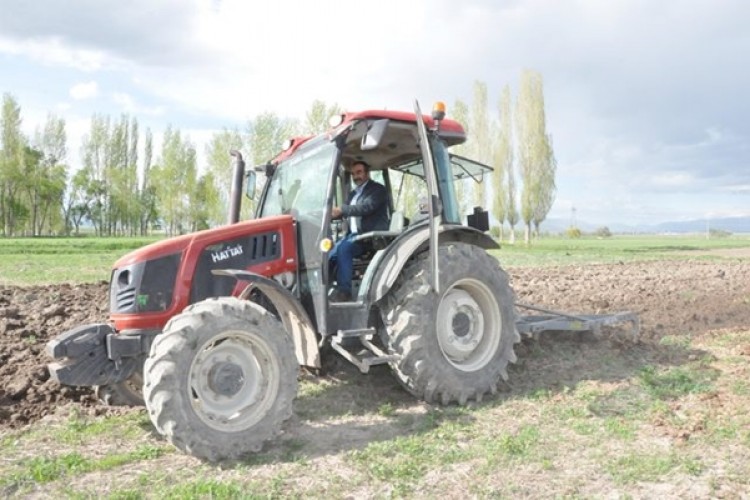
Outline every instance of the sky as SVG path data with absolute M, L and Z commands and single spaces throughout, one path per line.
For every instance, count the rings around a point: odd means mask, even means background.
M 265 111 L 302 119 L 316 98 L 348 109 L 412 109 L 415 97 L 428 109 L 436 99 L 451 105 L 458 98 L 470 104 L 475 80 L 487 83 L 492 116 L 496 116 L 501 89 L 508 84 L 515 99 L 522 70 L 531 69 L 543 75 L 548 133 L 552 136 L 557 166 L 557 198 L 548 217 L 594 224 L 644 224 L 668 221 L 750 215 L 750 1 L 743 0 L 483 0 L 382 0 L 366 2 L 350 0 L 276 0 L 263 2 L 240 0 L 70 0 L 0 0 L 0 92 L 12 94 L 21 107 L 24 131 L 31 137 L 51 113 L 66 119 L 70 165 L 80 164 L 79 148 L 94 112 L 117 117 L 124 112 L 137 117 L 142 130 L 149 126 L 157 139 L 168 124 L 179 129 L 196 144 L 200 156 L 213 133 L 223 128 L 244 127 L 248 120 Z

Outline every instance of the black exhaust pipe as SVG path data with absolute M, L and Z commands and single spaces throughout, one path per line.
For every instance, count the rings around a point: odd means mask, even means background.
M 231 150 L 230 155 L 235 158 L 234 165 L 234 170 L 233 179 L 231 187 L 230 200 L 230 207 L 228 217 L 228 224 L 238 223 L 240 216 L 243 180 L 245 172 L 245 163 L 241 153 L 237 150 Z

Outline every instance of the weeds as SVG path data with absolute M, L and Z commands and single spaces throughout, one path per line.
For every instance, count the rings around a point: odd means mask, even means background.
M 628 454 L 609 462 L 606 467 L 609 473 L 618 484 L 630 484 L 642 481 L 658 481 L 672 472 L 680 471 L 693 476 L 699 475 L 704 470 L 704 466 L 699 460 L 686 456 L 680 456 L 675 452 L 643 454 L 634 453 Z
M 690 394 L 704 393 L 712 390 L 713 386 L 712 382 L 718 375 L 715 370 L 699 368 L 683 367 L 677 367 L 661 372 L 651 365 L 638 372 L 638 378 L 643 388 L 652 396 L 661 399 L 671 399 Z
M 14 485 L 21 486 L 35 483 L 42 484 L 58 480 L 63 476 L 87 473 L 94 471 L 105 471 L 120 467 L 127 463 L 158 458 L 167 452 L 167 448 L 150 445 L 144 445 L 131 452 L 107 454 L 99 458 L 88 458 L 77 452 L 66 453 L 58 456 L 52 456 L 36 457 L 25 460 L 16 466 L 17 470 L 4 476 L 0 476 L 0 485 L 6 487 Z

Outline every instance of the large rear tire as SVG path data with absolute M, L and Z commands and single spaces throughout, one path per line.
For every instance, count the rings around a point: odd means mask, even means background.
M 445 404 L 456 403 L 463 405 L 472 400 L 481 401 L 486 393 L 496 393 L 500 378 L 507 380 L 507 364 L 516 360 L 512 345 L 521 340 L 515 326 L 514 295 L 509 285 L 507 274 L 500 268 L 498 261 L 476 246 L 460 243 L 450 243 L 439 248 L 440 295 L 434 294 L 429 283 L 431 272 L 427 253 L 422 253 L 407 265 L 386 300 L 383 309 L 385 331 L 382 339 L 390 351 L 399 355 L 397 360 L 391 363 L 395 376 L 410 393 L 428 402 Z
M 292 416 L 292 403 L 297 391 L 297 364 L 291 339 L 277 319 L 258 305 L 230 297 L 222 297 L 197 303 L 172 319 L 154 342 L 144 368 L 144 396 L 149 415 L 156 429 L 178 448 L 195 456 L 210 461 L 236 459 L 260 450 L 263 444 L 279 433 L 283 422 Z

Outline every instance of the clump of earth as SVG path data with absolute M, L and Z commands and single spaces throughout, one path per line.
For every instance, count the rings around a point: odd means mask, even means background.
M 726 328 L 750 328 L 750 260 L 727 259 L 723 260 L 684 260 L 535 268 L 510 268 L 511 282 L 519 302 L 540 305 L 549 309 L 585 314 L 602 314 L 626 311 L 638 313 L 641 321 L 641 334 L 637 343 L 641 349 L 658 343 L 663 336 L 695 335 L 708 330 Z M 119 411 L 98 401 L 92 389 L 62 386 L 50 379 L 45 348 L 47 341 L 70 329 L 84 324 L 106 322 L 108 314 L 108 284 L 103 282 L 83 285 L 60 284 L 26 287 L 0 287 L 0 427 L 19 427 L 35 422 L 63 405 L 75 407 L 79 412 L 96 415 Z M 517 350 L 521 362 L 525 350 L 522 344 Z

